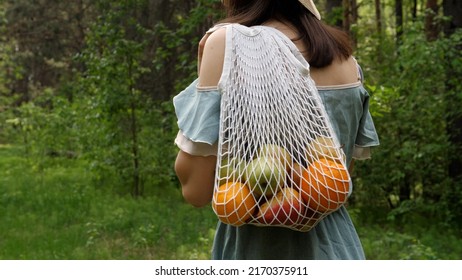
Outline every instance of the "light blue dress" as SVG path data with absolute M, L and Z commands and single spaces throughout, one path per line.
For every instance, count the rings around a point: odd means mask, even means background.
M 217 228 L 212 251 L 212 259 L 293 259 L 336 260 L 365 259 L 364 251 L 355 228 L 345 207 L 341 208 L 324 218 L 317 226 L 307 232 L 301 232 L 286 228 L 278 227 L 263 227 L 252 225 L 245 225 L 237 227 L 218 222 Z M 339 141 L 343 147 L 348 164 L 353 158 L 360 159 L 365 159 L 369 157 L 369 147 L 380 145 L 369 109 L 369 96 L 358 76 L 358 82 L 353 84 L 334 88 L 318 87 L 318 91 Z M 213 154 L 213 148 L 218 139 L 219 129 L 221 92 L 217 88 L 197 89 L 197 80 L 179 94 L 173 100 L 180 130 L 175 143 L 183 150 L 192 154 L 202 154 L 194 152 L 203 149 L 205 144 L 208 148 L 207 155 Z M 196 145 L 203 145 L 197 150 Z

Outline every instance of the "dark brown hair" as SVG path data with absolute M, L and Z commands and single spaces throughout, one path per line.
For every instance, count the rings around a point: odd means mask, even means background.
M 335 58 L 346 59 L 352 54 L 352 49 L 349 37 L 345 32 L 339 29 L 328 25 L 319 20 L 310 12 L 297 0 L 228 0 L 226 4 L 227 17 L 220 22 L 237 23 L 248 26 L 260 25 L 271 19 L 275 19 L 280 21 L 289 23 L 295 27 L 300 35 L 296 40 L 303 40 L 306 50 L 305 57 L 308 57 L 308 61 L 311 66 L 318 68 L 330 65 Z

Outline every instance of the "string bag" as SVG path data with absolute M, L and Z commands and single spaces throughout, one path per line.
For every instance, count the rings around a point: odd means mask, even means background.
M 309 73 L 309 65 L 291 41 L 276 29 L 264 26 L 246 27 L 235 23 L 225 26 L 227 39 L 223 72 L 218 88 L 222 92 L 216 175 L 212 205 L 217 216 L 222 222 L 236 226 L 246 224 L 285 227 L 299 231 L 308 231 L 327 215 L 340 208 L 346 201 L 351 189 L 351 180 L 345 162 L 345 155 L 339 144 L 314 82 Z

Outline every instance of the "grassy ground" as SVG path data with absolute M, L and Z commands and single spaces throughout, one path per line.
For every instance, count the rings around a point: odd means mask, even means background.
M 170 186 L 158 190 L 159 195 L 137 199 L 127 196 L 115 195 L 104 190 L 104 186 L 96 187 L 82 162 L 74 160 L 55 161 L 46 164 L 47 168 L 36 166 L 26 159 L 18 148 L 2 145 L 0 151 L 0 259 L 139 259 L 209 259 L 216 219 L 210 207 L 202 209 L 196 209 L 184 203 L 178 189 Z M 365 214 L 353 209 L 351 212 L 366 252 L 368 259 L 459 259 L 462 254 L 462 244 L 459 231 L 433 226 L 429 220 L 427 225 L 409 224 L 405 227 L 382 222 L 381 224 L 366 222 L 360 217 Z
M 213 228 L 217 220 L 209 209 L 195 209 L 183 203 L 177 190 L 170 190 L 160 197 L 150 197 L 138 199 L 111 194 L 97 189 L 81 162 L 67 161 L 65 166 L 55 163 L 52 167 L 39 171 L 25 159 L 18 156 L 20 152 L 8 146 L 0 146 L 0 259 L 207 259 L 213 236 Z

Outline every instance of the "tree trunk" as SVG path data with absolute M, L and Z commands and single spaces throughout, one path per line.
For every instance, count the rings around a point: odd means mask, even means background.
M 417 18 L 417 10 L 418 2 L 417 0 L 413 0 L 412 5 L 411 13 L 412 17 L 412 19 L 414 22 Z
M 382 24 L 381 7 L 381 1 L 379 0 L 375 0 L 375 10 L 376 24 L 376 28 L 377 34 L 378 34 L 380 38 L 382 34 Z
M 456 29 L 461 28 L 462 28 L 462 1 L 458 0 L 443 0 L 443 5 L 444 15 L 452 18 L 449 22 L 445 27 L 445 33 L 449 35 L 455 32 Z
M 377 61 L 379 65 L 383 61 L 382 48 L 382 44 L 383 36 L 382 32 L 383 26 L 382 28 L 381 1 L 379 0 L 375 0 L 375 14 L 376 26 L 376 30 L 377 36 L 379 41 L 377 45 Z
M 462 119 L 460 105 L 462 101 L 456 92 L 455 85 L 448 83 L 446 86 L 449 93 L 448 112 L 449 110 L 448 129 L 449 139 L 453 148 L 454 146 L 456 150 L 451 152 L 451 155 L 459 155 L 450 157 L 449 172 L 450 177 L 455 180 L 462 180 L 462 158 L 460 155 L 462 145 Z M 452 18 L 445 27 L 445 33 L 448 37 L 458 29 L 462 28 L 462 1 L 458 0 L 444 0 L 443 3 L 444 16 Z M 447 80 L 455 80 L 459 79 L 457 72 L 452 69 L 447 69 Z M 458 49 L 462 48 L 460 45 Z
M 358 18 L 358 9 L 357 0 L 343 0 L 343 28 L 345 32 L 347 32 L 351 39 L 353 43 L 354 47 L 356 47 L 357 41 L 356 34 L 352 33 L 351 26 L 353 25 L 357 22 Z
M 350 33 L 351 24 L 350 19 L 350 1 L 348 0 L 343 0 L 343 28 L 349 35 Z
M 325 8 L 326 8 L 326 14 L 331 17 L 329 17 L 329 20 L 333 22 L 331 23 L 338 27 L 343 27 L 343 20 L 342 13 L 338 13 L 343 10 L 342 3 L 343 0 L 327 0 Z
M 131 190 L 132 196 L 137 197 L 142 196 L 143 193 L 140 182 L 140 171 L 139 154 L 138 131 L 138 125 L 136 113 L 137 109 L 135 87 L 134 82 L 133 67 L 134 63 L 132 58 L 127 56 L 128 70 L 128 78 L 130 82 L 128 86 L 131 95 L 130 110 L 129 119 L 130 117 L 130 126 L 131 138 L 132 166 L 133 169 L 132 174 L 132 186 Z
M 435 19 L 438 13 L 439 8 L 437 0 L 427 0 L 426 3 L 425 25 L 425 31 L 426 37 L 428 41 L 433 41 L 437 39 L 439 33 L 439 29 L 437 24 L 435 23 Z
M 350 7 L 351 23 L 352 25 L 356 25 L 358 21 L 359 16 L 358 13 L 358 7 L 357 0 L 350 0 Z M 354 33 L 350 31 L 351 36 L 352 34 L 352 40 L 355 48 L 357 45 L 357 36 L 355 31 Z
M 395 0 L 395 5 L 396 25 L 396 41 L 398 46 L 401 45 L 402 38 L 403 32 L 403 0 Z

